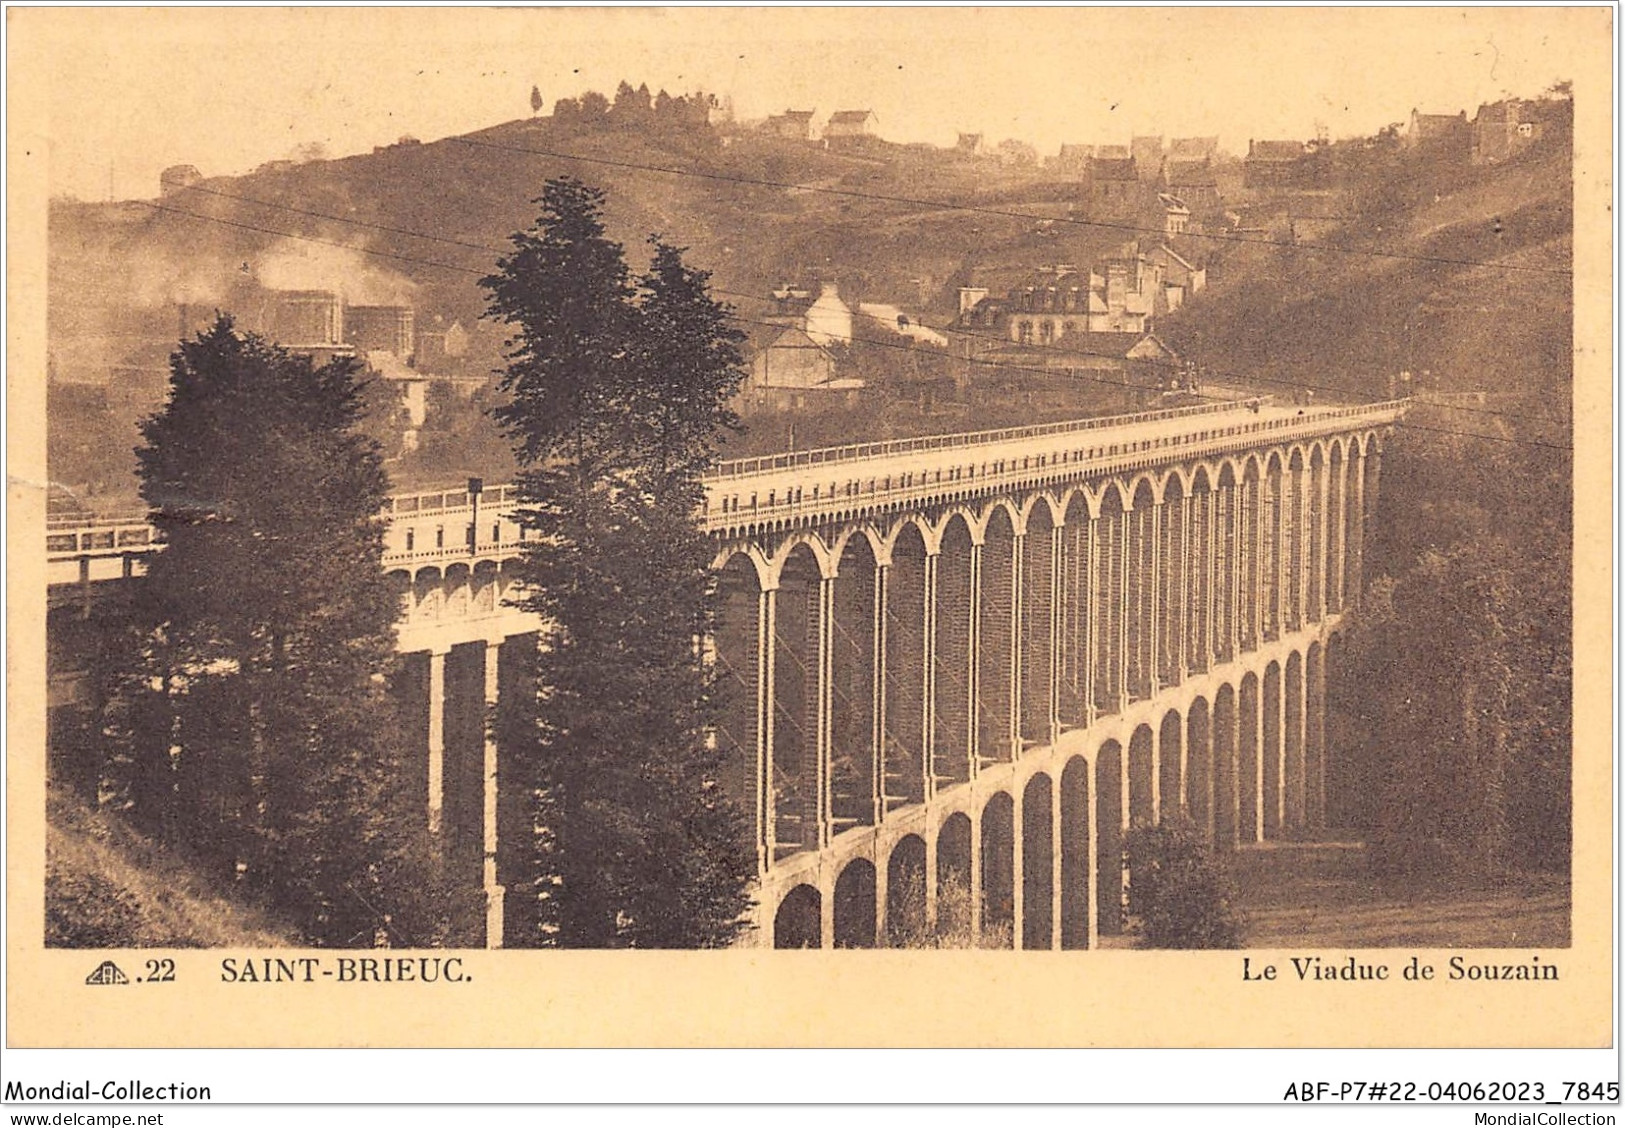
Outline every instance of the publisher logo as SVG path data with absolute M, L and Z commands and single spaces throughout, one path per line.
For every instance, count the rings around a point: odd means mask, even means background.
M 112 960 L 105 960 L 85 979 L 86 985 L 123 985 L 129 982 L 128 977 Z

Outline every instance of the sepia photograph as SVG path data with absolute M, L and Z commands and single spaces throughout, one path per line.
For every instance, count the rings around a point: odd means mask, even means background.
M 30 1045 L 1218 1045 L 1325 1044 L 1330 1018 L 1236 1017 L 1252 983 L 1288 1012 L 1391 1007 L 1404 977 L 1438 1020 L 1351 1022 L 1348 1045 L 1605 1045 L 1612 1037 L 1611 434 L 1611 9 L 1273 9 L 10 9 L 10 117 L 9 244 L 8 1043 Z M 894 1036 L 827 1016 L 695 1016 L 649 1002 L 665 965 L 743 998 L 771 982 L 852 999 L 884 981 L 915 997 L 1012 974 L 1019 999 L 1082 992 L 1050 1018 L 902 1018 Z M 442 1035 L 341 1012 L 292 1033 L 307 1008 L 344 1009 L 343 985 L 460 1000 L 468 1023 Z M 155 1035 L 124 1009 L 103 1036 L 71 1032 L 52 1000 L 151 996 L 194 998 L 198 1019 Z M 1137 1030 L 1118 1000 L 1221 979 L 1225 1013 Z M 566 969 L 572 982 L 544 1034 L 478 1019 Z M 1463 1020 L 1485 1007 L 1547 1016 L 1518 1036 Z M 236 1003 L 254 1006 L 267 1034 L 230 1030 Z M 609 1016 L 584 1003 L 625 968 Z

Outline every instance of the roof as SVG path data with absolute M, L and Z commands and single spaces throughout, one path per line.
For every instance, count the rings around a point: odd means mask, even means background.
M 1134 181 L 1138 179 L 1135 160 L 1131 157 L 1119 159 L 1104 159 L 1098 156 L 1090 159 L 1090 173 L 1094 179 L 1113 181 Z
M 807 349 L 813 349 L 823 352 L 827 350 L 824 344 L 813 339 L 801 328 L 797 326 L 790 326 L 770 341 L 767 347 L 775 349 L 784 348 Z
M 1165 244 L 1162 244 L 1151 253 L 1154 255 L 1161 254 L 1188 270 L 1193 270 L 1197 268 L 1177 252 Z
M 1215 187 L 1217 182 L 1208 159 L 1200 160 L 1170 160 L 1167 165 L 1166 179 L 1169 186 L 1188 187 Z
M 863 124 L 868 119 L 875 116 L 873 110 L 849 110 L 847 111 L 838 111 L 832 114 L 828 124 L 849 125 Z
M 1158 201 L 1166 209 L 1170 211 L 1182 212 L 1188 215 L 1189 209 L 1184 200 L 1177 196 L 1166 193 L 1158 193 Z
M 800 111 L 798 110 L 787 110 L 781 115 L 776 115 L 774 120 L 787 120 L 810 121 L 816 112 L 815 110 Z
M 1274 161 L 1278 162 L 1295 161 L 1302 158 L 1306 152 L 1305 144 L 1299 141 L 1281 140 L 1265 140 L 1250 142 L 1248 161 Z
M 1168 157 L 1174 160 L 1199 160 L 1208 158 L 1216 153 L 1218 146 L 1218 136 L 1211 137 L 1194 137 L 1174 138 L 1169 142 Z
M 1173 350 L 1152 333 L 1146 332 L 1091 332 L 1078 338 L 1077 343 L 1080 348 L 1092 354 L 1110 357 L 1127 357 L 1136 350 L 1158 352 L 1169 357 L 1178 356 Z M 1138 349 L 1145 342 L 1152 343 L 1147 349 Z
M 1517 98 L 1488 104 L 1481 104 L 1475 116 L 1475 121 L 1487 122 L 1518 122 L 1522 115 L 1522 104 Z

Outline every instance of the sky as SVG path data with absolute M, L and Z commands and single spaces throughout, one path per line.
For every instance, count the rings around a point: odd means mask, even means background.
M 408 134 L 427 141 L 527 116 L 533 84 L 549 103 L 593 88 L 611 94 L 621 78 L 674 92 L 698 89 L 731 96 L 740 118 L 799 109 L 872 108 L 887 139 L 952 144 L 958 130 L 1022 139 L 1051 154 L 1062 142 L 1125 143 L 1135 134 L 1218 135 L 1225 149 L 1243 154 L 1250 138 L 1308 138 L 1323 128 L 1334 137 L 1370 134 L 1412 112 L 1456 112 L 1508 94 L 1529 96 L 1582 71 L 1575 53 L 1610 50 L 1607 9 L 1302 8 L 1234 9 L 1167 6 L 1152 8 L 616 8 L 447 10 L 418 8 L 184 9 L 9 9 L 9 81 L 43 84 L 44 120 L 9 120 L 47 144 L 51 192 L 92 199 L 153 197 L 162 168 L 188 162 L 208 176 L 245 172 L 264 161 L 320 149 L 332 157 L 365 151 Z M 1611 91 L 1590 91 L 1600 104 L 1612 104 Z

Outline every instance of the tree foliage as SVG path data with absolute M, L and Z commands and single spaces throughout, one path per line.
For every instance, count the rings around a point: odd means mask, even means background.
M 1141 944 L 1150 948 L 1198 949 L 1229 949 L 1241 946 L 1241 924 L 1234 906 L 1235 896 L 1226 870 L 1209 848 L 1205 838 L 1187 817 L 1173 817 L 1156 826 L 1136 827 L 1125 840 L 1125 864 L 1129 877 L 1128 905 L 1130 915 L 1135 919 Z
M 1360 799 L 1351 814 L 1377 838 L 1380 860 L 1391 868 L 1452 878 L 1492 878 L 1516 869 L 1566 870 L 1569 858 L 1572 716 L 1571 501 L 1566 453 L 1510 441 L 1510 430 L 1493 442 L 1403 429 L 1387 444 L 1371 560 L 1376 576 L 1354 621 L 1346 677 L 1352 777 L 1346 790 Z
M 700 475 L 713 464 L 720 435 L 735 422 L 726 405 L 742 377 L 736 333 L 706 291 L 707 275 L 684 266 L 680 252 L 655 240 L 649 273 L 633 280 L 620 246 L 605 235 L 602 193 L 570 178 L 547 182 L 537 224 L 513 238 L 514 249 L 485 280 L 491 315 L 513 329 L 503 390 L 512 398 L 494 412 L 514 443 L 520 470 L 521 522 L 532 531 L 520 569 L 527 607 L 552 625 L 538 661 L 538 718 L 524 755 L 523 784 L 535 798 L 536 841 L 522 942 L 573 947 L 701 947 L 727 943 L 738 931 L 754 866 L 742 811 L 718 785 L 719 754 L 710 741 L 715 688 L 699 642 L 711 633 L 711 549 L 697 519 L 704 493 Z
M 133 819 L 196 854 L 224 878 L 266 900 L 316 944 L 370 945 L 381 931 L 420 944 L 432 938 L 408 891 L 424 888 L 406 766 L 384 679 L 392 660 L 397 599 L 383 577 L 381 507 L 387 485 L 376 444 L 358 430 L 364 401 L 352 361 L 318 365 L 235 329 L 227 316 L 173 354 L 169 401 L 141 427 L 145 443 L 137 452 L 142 495 L 167 546 L 140 580 L 110 682 L 103 724 L 115 794 Z

